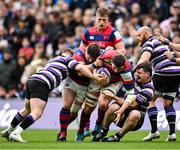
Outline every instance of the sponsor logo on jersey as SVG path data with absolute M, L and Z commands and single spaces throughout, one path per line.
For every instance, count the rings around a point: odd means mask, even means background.
M 90 39 L 93 40 L 94 38 L 94 36 L 90 36 Z

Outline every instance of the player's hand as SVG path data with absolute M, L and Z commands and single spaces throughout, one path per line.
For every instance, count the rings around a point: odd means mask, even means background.
M 170 61 L 171 59 L 172 61 L 173 56 L 174 57 L 172 53 L 169 51 L 168 51 L 164 52 L 164 53 Z
M 94 79 L 95 83 L 101 86 L 104 86 L 108 84 L 108 77 L 105 75 L 98 74 L 96 69 L 94 69 L 93 72 Z
M 94 63 L 97 67 L 101 67 L 103 64 L 102 59 L 101 61 L 98 57 Z
M 155 34 L 159 40 L 163 43 L 166 41 L 166 37 L 165 39 L 159 32 L 156 32 Z
M 118 110 L 113 113 L 116 114 L 116 117 L 114 121 L 116 125 L 117 125 L 120 120 L 123 113 L 121 109 Z
M 115 95 L 111 92 L 107 90 L 104 90 L 102 93 L 107 96 L 111 98 L 115 97 L 113 96 Z
M 109 80 L 108 76 L 105 75 L 104 77 L 99 80 L 99 85 L 103 87 L 108 85 L 109 84 Z
M 98 84 L 99 84 L 100 81 L 104 79 L 103 78 L 106 76 L 104 75 L 98 74 L 96 69 L 94 69 L 93 72 L 93 79 L 97 85 Z

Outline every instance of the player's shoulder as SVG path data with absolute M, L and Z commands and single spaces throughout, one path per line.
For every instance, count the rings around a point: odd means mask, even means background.
M 73 56 L 74 59 L 78 61 L 85 61 L 85 48 L 80 48 L 82 49 L 79 48 L 75 50 Z
M 126 59 L 124 67 L 124 72 L 130 72 L 128 71 L 132 72 L 132 67 L 133 67 L 130 61 Z
M 89 27 L 86 32 L 88 32 L 92 34 L 97 32 L 96 27 L 97 26 L 91 26 L 93 27 Z

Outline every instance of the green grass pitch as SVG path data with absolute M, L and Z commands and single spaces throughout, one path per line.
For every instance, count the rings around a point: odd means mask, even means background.
M 77 149 L 77 150 L 81 149 L 85 150 L 86 149 L 99 149 L 97 150 L 104 149 L 102 150 L 109 149 L 120 149 L 131 150 L 135 149 L 137 150 L 144 149 L 148 150 L 167 149 L 171 150 L 176 149 L 180 150 L 180 131 L 177 132 L 177 141 L 175 142 L 165 142 L 164 140 L 166 139 L 168 132 L 166 131 L 161 131 L 161 138 L 150 142 L 144 142 L 143 143 L 142 138 L 148 134 L 148 131 L 141 131 L 131 132 L 126 135 L 120 142 L 116 143 L 93 142 L 91 142 L 92 137 L 90 137 L 86 138 L 84 142 L 75 142 L 75 138 L 76 132 L 77 131 L 73 130 L 68 131 L 68 137 L 67 142 L 56 142 L 56 130 L 34 130 L 30 129 L 25 132 L 22 134 L 24 140 L 29 141 L 26 143 L 19 143 L 11 141 L 5 141 L 7 140 L 1 137 L 0 138 L 0 149 L 52 149 Z M 117 131 L 111 131 L 109 135 L 113 134 Z M 1 128 L 0 131 L 2 130 Z

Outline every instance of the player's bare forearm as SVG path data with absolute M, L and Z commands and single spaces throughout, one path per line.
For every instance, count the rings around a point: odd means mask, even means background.
M 122 106 L 124 102 L 124 99 L 114 95 L 113 97 L 114 101 L 115 99 L 117 103 Z
M 76 66 L 76 71 L 78 71 L 83 75 L 91 79 L 94 79 L 93 73 L 91 71 L 87 66 L 89 65 L 85 65 L 79 64 Z
M 169 45 L 174 51 L 180 52 L 180 44 L 178 44 L 170 42 Z

